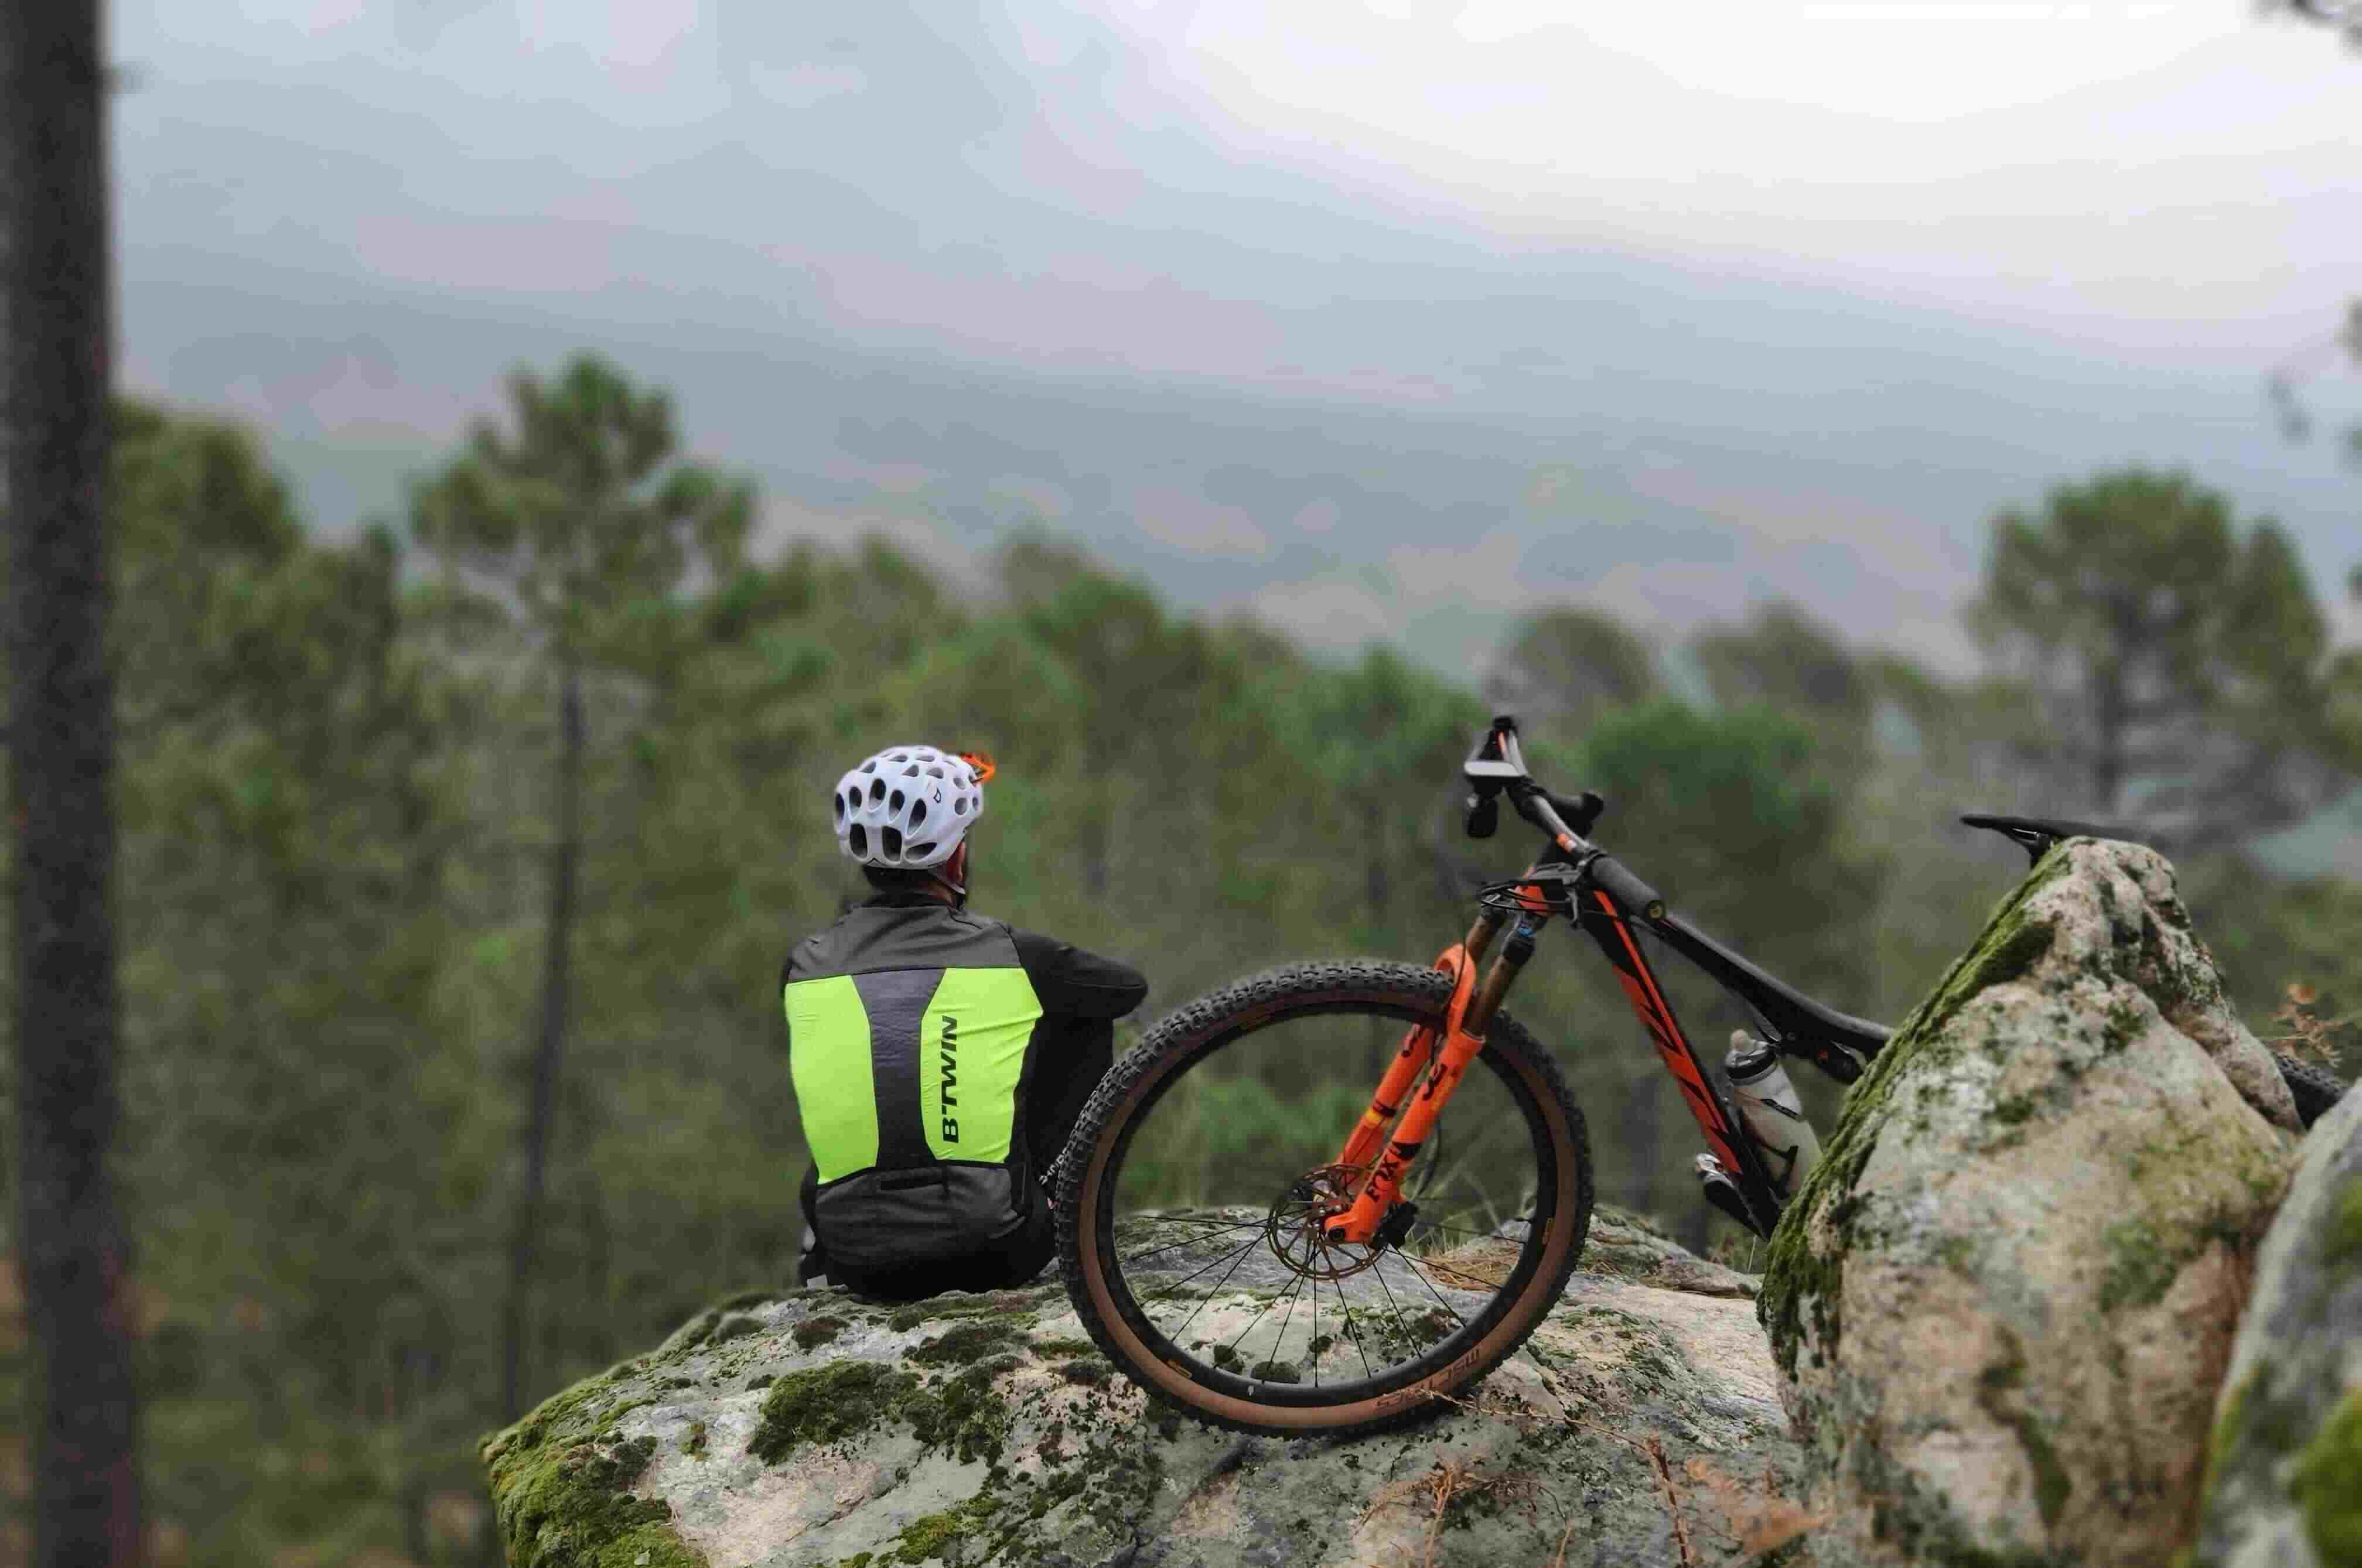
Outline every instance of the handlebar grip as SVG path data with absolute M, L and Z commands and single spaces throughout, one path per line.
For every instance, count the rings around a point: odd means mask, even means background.
M 1465 823 L 1466 836 L 1473 839 L 1489 838 L 1496 833 L 1498 822 L 1498 796 L 1472 794 L 1469 798 Z
M 1641 913 L 1652 919 L 1662 912 L 1663 900 L 1659 893 L 1611 856 L 1602 855 L 1591 862 L 1588 869 L 1591 881 L 1606 893 L 1627 913 Z

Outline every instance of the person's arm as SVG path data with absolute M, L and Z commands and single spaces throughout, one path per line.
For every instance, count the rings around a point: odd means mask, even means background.
M 1010 936 L 1045 1015 L 1110 1020 L 1126 1015 L 1139 1006 L 1148 990 L 1146 980 L 1130 966 L 1054 939 L 1011 927 Z

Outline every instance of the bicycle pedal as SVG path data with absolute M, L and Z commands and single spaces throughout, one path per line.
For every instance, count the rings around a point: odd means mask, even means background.
M 1701 1153 L 1694 1157 L 1694 1167 L 1701 1182 L 1705 1198 L 1752 1234 L 1761 1234 L 1761 1230 L 1757 1220 L 1749 1213 L 1741 1189 L 1712 1154 Z

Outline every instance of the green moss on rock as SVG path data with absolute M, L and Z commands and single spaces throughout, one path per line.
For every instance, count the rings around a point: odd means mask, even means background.
M 840 1361 L 778 1377 L 766 1397 L 747 1451 L 767 1463 L 780 1463 L 805 1446 L 842 1441 L 888 1421 L 904 1420 L 925 1446 L 945 1450 L 964 1462 L 999 1460 L 1012 1419 L 1006 1401 L 994 1386 L 994 1375 L 1016 1363 L 984 1363 L 930 1386 L 914 1375 L 876 1361 Z
M 834 1442 L 855 1435 L 898 1413 L 902 1397 L 917 1386 L 917 1378 L 874 1361 L 841 1361 L 778 1377 L 765 1398 L 748 1452 L 767 1463 L 777 1463 L 805 1444 Z
M 2298 1456 L 2290 1491 L 2301 1509 L 2313 1549 L 2323 1563 L 2362 1563 L 2362 1391 L 2353 1391 L 2342 1399 Z
M 1112 1379 L 1114 1370 L 1110 1363 L 1096 1356 L 1073 1359 L 1061 1363 L 1054 1369 L 1057 1375 L 1067 1384 L 1087 1386 L 1103 1386 Z
M 1006 1323 L 986 1320 L 964 1323 L 921 1343 L 908 1353 L 907 1360 L 920 1365 L 965 1365 L 1022 1343 L 1017 1331 Z
M 660 1353 L 668 1358 L 686 1354 L 702 1346 L 710 1338 L 723 1315 L 719 1309 L 709 1309 L 663 1346 Z
M 933 1297 L 896 1309 L 887 1319 L 887 1327 L 896 1332 L 908 1331 L 927 1321 L 978 1317 L 1011 1317 L 1039 1308 L 1043 1297 L 1037 1291 L 1003 1291 L 957 1298 L 944 1297 Z
M 922 1444 L 947 1451 L 963 1462 L 996 1461 L 1000 1457 L 1011 1419 L 1008 1405 L 994 1386 L 988 1369 L 977 1366 L 938 1385 L 909 1394 L 900 1409 Z
M 715 1309 L 723 1314 L 767 1304 L 780 1298 L 782 1292 L 769 1288 L 753 1288 L 737 1293 L 715 1304 Z
M 899 1533 L 895 1545 L 878 1557 L 878 1563 L 914 1565 L 935 1561 L 951 1561 L 959 1546 L 972 1534 L 990 1525 L 1000 1509 L 997 1497 L 983 1493 L 953 1508 L 914 1518 Z
M 1087 1338 L 1073 1337 L 1048 1337 L 1030 1341 L 1031 1349 L 1043 1357 L 1063 1357 L 1098 1355 L 1099 1352 L 1096 1343 Z
M 2333 1201 L 2323 1227 L 2323 1242 L 2324 1263 L 2336 1269 L 2362 1263 L 2362 1176 L 2349 1179 Z
M 2105 1312 L 2128 1305 L 2147 1306 L 2162 1298 L 2194 1250 L 2168 1244 L 2154 1223 L 2145 1219 L 2121 1220 L 2110 1226 L 2103 1237 L 2107 1262 L 2098 1294 L 2098 1305 Z
M 705 1562 L 673 1531 L 668 1504 L 633 1496 L 629 1490 L 654 1455 L 653 1437 L 623 1440 L 609 1425 L 628 1405 L 619 1405 L 613 1382 L 604 1377 L 587 1381 L 552 1397 L 514 1426 L 488 1439 L 482 1447 L 498 1524 L 512 1568 L 706 1568 Z
M 2004 1358 L 1982 1369 L 1979 1381 L 1978 1403 L 1981 1409 L 2015 1435 L 2034 1474 L 2036 1506 L 2046 1527 L 2056 1527 L 2073 1484 L 2036 1416 L 2019 1400 L 2009 1397 L 2023 1387 L 2026 1365 L 2022 1348 L 2014 1339 L 2006 1339 Z
M 718 1345 L 734 1339 L 759 1332 L 761 1329 L 761 1322 L 752 1316 L 735 1315 L 723 1318 L 714 1328 L 708 1342 L 709 1345 Z
M 790 1335 L 800 1349 L 810 1350 L 835 1340 L 845 1327 L 844 1320 L 832 1316 L 818 1316 L 795 1324 Z
M 2051 950 L 2056 933 L 2051 922 L 2027 913 L 2029 900 L 2070 872 L 2070 840 L 2053 846 L 2016 889 L 2000 902 L 1976 943 L 1951 966 L 1848 1094 L 1838 1125 L 1825 1143 L 1824 1155 L 1783 1215 L 1768 1244 L 1758 1312 L 1782 1371 L 1793 1378 L 1799 1353 L 1808 1337 L 1821 1355 L 1834 1350 L 1841 1333 L 1842 1259 L 1856 1240 L 1861 1205 L 1856 1185 L 1890 1119 L 1888 1102 L 1906 1077 L 1945 1060 L 1961 1048 L 1943 1033 L 1959 1011 L 1987 989 L 2021 979 Z M 2036 1110 L 2042 1092 L 2005 1099 L 1994 1112 L 2005 1137 Z M 1830 1233 L 1817 1247 L 1807 1236 L 1816 1219 Z M 2145 1289 L 2152 1275 L 2142 1271 L 2136 1284 Z

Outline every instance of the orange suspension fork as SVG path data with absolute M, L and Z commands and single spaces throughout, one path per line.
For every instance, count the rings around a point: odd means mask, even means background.
M 1525 930 L 1495 962 L 1480 988 L 1475 982 L 1477 966 L 1505 917 L 1487 910 L 1471 930 L 1465 942 L 1441 954 L 1433 967 L 1454 977 L 1454 995 L 1442 1027 L 1440 1051 L 1435 1029 L 1421 1025 L 1410 1031 L 1369 1107 L 1349 1138 L 1339 1165 L 1376 1167 L 1352 1204 L 1327 1223 L 1330 1241 L 1367 1244 L 1399 1198 L 1401 1176 L 1429 1136 L 1463 1072 L 1482 1047 L 1490 1019 L 1533 947 Z M 1538 912 L 1548 912 L 1538 889 L 1530 896 Z M 1427 1073 L 1425 1085 L 1405 1104 L 1423 1071 Z
M 1373 1164 L 1384 1144 L 1387 1132 L 1433 1055 L 1438 1032 L 1421 1024 L 1407 1031 L 1375 1094 L 1348 1140 L 1336 1164 L 1359 1167 Z M 1447 1034 L 1473 999 L 1475 964 L 1464 945 L 1455 945 L 1440 955 L 1432 967 L 1455 977 L 1454 996 L 1447 1016 Z

